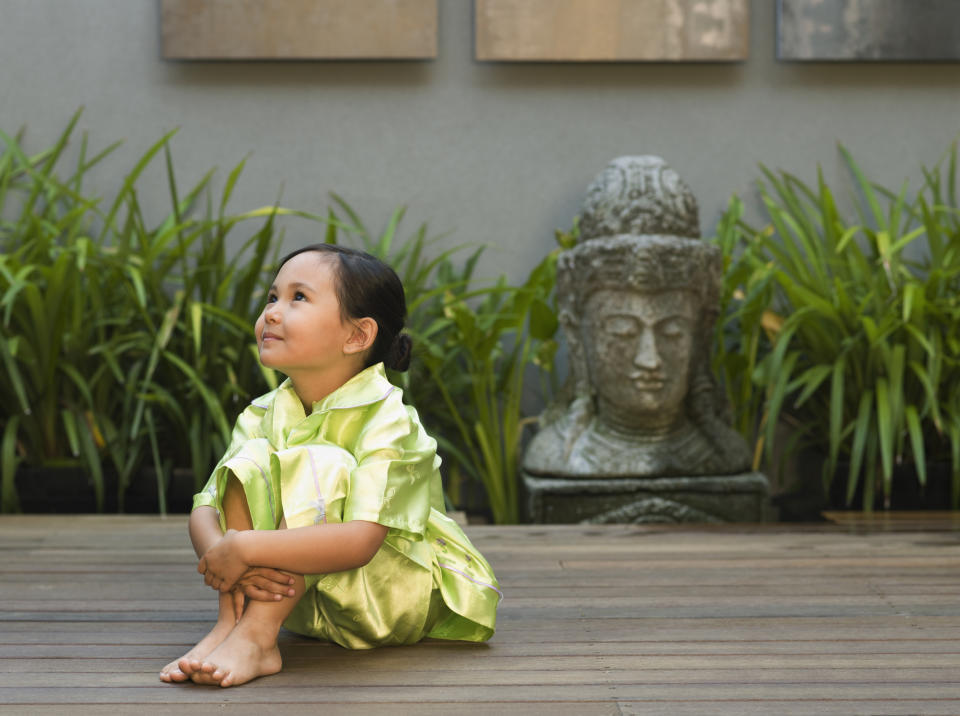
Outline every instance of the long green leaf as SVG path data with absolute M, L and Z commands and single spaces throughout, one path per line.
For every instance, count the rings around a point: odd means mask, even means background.
M 16 446 L 20 420 L 19 416 L 14 415 L 8 419 L 4 427 L 0 444 L 0 512 L 7 513 L 19 511 L 19 501 L 15 483 L 15 475 L 20 461 L 16 453 Z
M 153 417 L 152 411 L 148 410 L 145 414 L 145 419 L 147 426 L 147 433 L 149 438 L 156 477 L 159 510 L 161 515 L 167 515 L 166 490 L 166 484 L 167 482 L 163 463 L 160 458 L 160 454 L 159 445 L 157 439 L 157 429 Z
M 835 469 L 841 444 L 841 433 L 844 409 L 844 382 L 846 378 L 846 369 L 845 358 L 842 354 L 836 360 L 832 369 L 830 403 L 829 444 L 830 448 L 829 459 L 829 468 L 832 473 Z
M 163 351 L 164 358 L 178 368 L 180 372 L 199 393 L 224 442 L 229 442 L 230 429 L 221 405 L 205 383 L 201 380 L 194 368 L 189 365 L 178 356 L 168 351 Z
M 861 467 L 863 466 L 868 434 L 871 432 L 873 399 L 874 395 L 872 390 L 866 390 L 860 398 L 855 426 L 851 455 L 850 469 L 848 477 L 846 497 L 846 505 L 851 504 L 855 493 L 856 487 L 861 478 Z M 863 479 L 873 479 L 872 475 L 868 473 Z
M 888 381 L 884 378 L 880 378 L 876 385 L 876 406 L 880 453 L 882 464 L 885 494 L 889 494 L 889 487 L 892 481 L 893 469 L 894 438 L 893 433 L 893 420 L 891 408 Z
M 915 406 L 909 405 L 905 410 L 908 429 L 910 437 L 914 460 L 917 471 L 918 478 L 921 486 L 925 486 L 927 482 L 926 459 L 923 434 L 918 413 Z
M 134 168 L 124 179 L 123 185 L 105 219 L 98 243 L 102 244 L 108 234 L 114 227 L 113 221 L 141 174 L 160 150 L 165 147 L 171 138 L 176 134 L 178 130 L 172 130 L 166 134 L 157 142 L 139 159 Z

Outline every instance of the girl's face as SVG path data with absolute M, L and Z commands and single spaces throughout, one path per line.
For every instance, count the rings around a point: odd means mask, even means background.
M 296 374 L 337 370 L 350 358 L 346 347 L 355 327 L 341 320 L 340 306 L 334 288 L 334 258 L 314 252 L 306 252 L 295 256 L 282 266 L 268 294 L 267 302 L 255 325 L 255 333 L 261 361 L 265 366 L 276 369 L 291 377 Z

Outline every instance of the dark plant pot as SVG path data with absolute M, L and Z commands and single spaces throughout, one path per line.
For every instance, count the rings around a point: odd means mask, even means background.
M 17 472 L 15 481 L 23 513 L 58 514 L 98 513 L 93 484 L 83 469 L 76 466 L 37 467 L 22 465 Z M 144 468 L 131 481 L 124 494 L 123 512 L 130 514 L 157 514 L 160 510 L 155 471 L 151 468 Z M 185 513 L 190 511 L 195 490 L 192 471 L 185 468 L 175 468 L 165 491 L 168 513 Z M 116 475 L 108 470 L 104 476 L 104 496 L 103 513 L 115 513 L 119 510 Z
M 158 513 L 160 509 L 156 478 L 156 469 L 146 466 L 131 482 L 125 494 L 124 513 Z M 165 491 L 167 512 L 171 514 L 186 513 L 191 511 L 193 496 L 196 491 L 192 470 L 188 468 L 174 468 L 171 476 L 168 472 L 169 483 Z
M 950 462 L 936 462 L 927 464 L 927 478 L 925 486 L 921 486 L 914 464 L 895 466 L 889 506 L 885 504 L 881 486 L 877 486 L 873 504 L 873 510 L 882 510 L 886 509 L 907 511 L 928 510 L 952 510 L 952 472 Z M 850 504 L 846 502 L 847 482 L 850 464 L 841 462 L 830 485 L 828 507 L 837 510 L 863 510 L 863 483 L 861 478 Z
M 783 487 L 784 491 L 771 496 L 771 505 L 776 509 L 777 519 L 781 522 L 825 522 L 822 512 L 829 508 L 819 477 L 826 457 L 818 451 L 807 448 L 800 451 L 794 459 L 793 475 Z
M 21 465 L 18 469 L 15 478 L 21 509 L 24 513 L 45 513 L 66 514 L 93 513 L 98 511 L 93 484 L 86 472 L 78 466 L 33 466 Z M 111 504 L 116 510 L 116 483 L 105 476 L 104 497 L 104 510 L 109 511 Z
M 927 465 L 927 481 L 925 486 L 920 485 L 914 464 L 895 466 L 890 504 L 885 504 L 881 486 L 877 487 L 872 507 L 874 511 L 887 510 L 901 511 L 952 510 L 952 478 L 951 465 L 946 462 L 935 462 Z M 859 483 L 851 501 L 847 504 L 846 497 L 849 462 L 840 462 L 826 496 L 820 488 L 819 480 L 811 479 L 794 491 L 774 496 L 770 502 L 779 509 L 779 520 L 783 522 L 816 522 L 824 520 L 821 512 L 828 511 L 863 510 L 863 481 Z M 824 457 L 818 459 L 819 467 L 811 463 L 805 471 L 813 477 L 819 476 Z
M 830 508 L 820 491 L 816 491 L 804 489 L 799 491 L 778 494 L 771 497 L 771 503 L 777 510 L 777 519 L 781 522 L 821 522 L 826 521 L 822 514 L 824 510 Z

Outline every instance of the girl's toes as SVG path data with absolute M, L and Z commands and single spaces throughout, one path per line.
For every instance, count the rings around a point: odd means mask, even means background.
M 181 670 L 177 669 L 172 671 L 167 674 L 168 677 L 167 682 L 183 682 L 189 679 L 189 676 Z
M 189 677 L 195 683 L 201 685 L 211 685 L 215 683 L 209 674 L 202 672 L 196 672 Z

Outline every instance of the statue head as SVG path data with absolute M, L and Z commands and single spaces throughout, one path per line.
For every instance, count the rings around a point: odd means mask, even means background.
M 556 287 L 561 322 L 567 341 L 573 394 L 544 415 L 544 428 L 530 444 L 524 466 L 542 474 L 609 475 L 682 475 L 729 474 L 747 469 L 751 457 L 745 443 L 725 422 L 725 403 L 710 368 L 711 344 L 720 301 L 722 258 L 718 248 L 700 241 L 696 201 L 686 184 L 661 158 L 624 156 L 610 163 L 590 185 L 581 216 L 581 242 L 558 258 Z
M 666 432 L 687 418 L 692 407 L 687 400 L 692 388 L 712 384 L 708 360 L 719 295 L 720 257 L 716 249 L 696 240 L 667 237 L 624 235 L 588 241 L 564 253 L 558 262 L 557 281 L 561 321 L 566 335 L 577 394 L 589 398 L 599 419 L 622 432 Z

